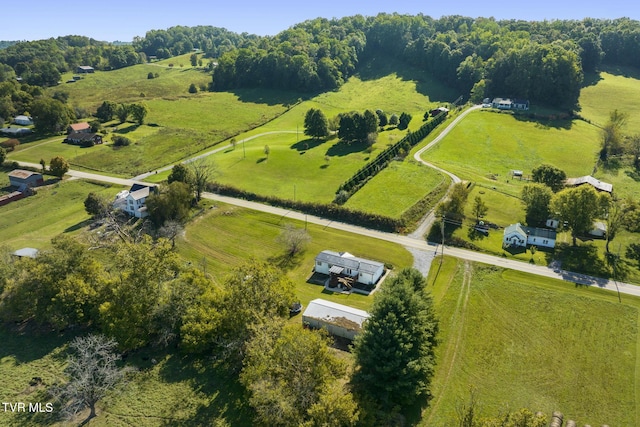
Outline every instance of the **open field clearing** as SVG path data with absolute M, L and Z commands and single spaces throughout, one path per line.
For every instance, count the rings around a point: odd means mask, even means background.
M 638 100 L 640 96 L 640 76 L 636 70 L 620 67 L 614 68 L 606 67 L 597 75 L 588 75 L 584 78 L 591 83 L 581 90 L 579 101 L 581 108 L 580 115 L 600 125 L 604 125 L 608 121 L 610 112 L 616 109 L 629 114 L 628 121 L 624 132 L 630 134 L 640 133 L 640 121 Z
M 472 112 L 436 146 L 423 154 L 423 158 L 467 180 L 475 181 L 484 185 L 493 186 L 513 195 L 519 194 L 524 181 L 513 180 L 510 175 L 511 170 L 522 170 L 525 175 L 530 174 L 532 169 L 542 163 L 549 163 L 561 168 L 570 176 L 579 176 L 591 174 L 599 147 L 599 129 L 582 121 L 556 121 L 546 125 L 537 122 L 524 120 L 508 114 L 501 114 L 485 111 Z
M 574 419 L 580 424 L 637 425 L 638 409 L 635 392 L 639 378 L 636 374 L 638 365 L 638 309 L 640 301 L 627 296 L 619 304 L 615 295 L 591 288 L 577 288 L 565 282 L 540 278 L 508 270 L 446 258 L 433 289 L 441 324 L 441 343 L 438 349 L 438 362 L 434 384 L 434 398 L 422 421 L 423 426 L 450 426 L 456 418 L 456 406 L 468 400 L 470 387 L 474 389 L 483 416 L 495 416 L 503 410 L 515 410 L 525 407 L 548 414 L 555 410 L 563 412 L 566 419 Z
M 397 245 L 310 224 L 306 225 L 312 239 L 305 252 L 291 260 L 285 254 L 285 249 L 277 240 L 285 225 L 291 221 L 298 228 L 305 228 L 305 223 L 223 204 L 219 204 L 186 228 L 184 240 L 178 243 L 179 253 L 195 265 L 201 266 L 220 283 L 233 268 L 249 258 L 267 261 L 282 268 L 297 285 L 296 295 L 305 306 L 313 298 L 323 298 L 367 310 L 372 302 L 372 298 L 356 294 L 348 295 L 325 293 L 321 286 L 306 283 L 314 266 L 315 256 L 322 250 L 346 251 L 355 255 L 393 265 L 395 269 L 411 266 L 413 261 L 409 252 Z
M 73 180 L 38 188 L 37 194 L 11 203 L 0 208 L 0 234 L 2 238 L 2 243 L 7 245 L 14 250 L 24 247 L 33 247 L 37 249 L 43 249 L 49 247 L 51 238 L 59 234 L 79 232 L 87 223 L 90 217 L 85 211 L 84 202 L 88 193 L 93 192 L 103 195 L 111 199 L 121 189 L 114 187 Z
M 406 159 L 402 162 L 393 162 L 381 172 L 375 176 L 361 189 L 350 198 L 345 205 L 346 207 L 396 218 L 428 194 L 442 182 L 445 178 L 442 174 L 430 168 L 413 161 Z
M 94 111 L 105 99 L 120 103 L 136 102 L 158 98 L 186 96 L 190 96 L 188 89 L 191 83 L 206 88 L 211 80 L 210 74 L 197 69 L 173 67 L 173 69 L 147 64 L 139 64 L 134 66 L 111 71 L 99 71 L 89 74 L 83 74 L 81 79 L 73 83 L 64 83 L 50 90 L 55 91 L 63 91 L 69 93 L 69 105 L 82 107 Z M 73 73 L 68 73 L 62 76 L 62 82 L 72 78 Z M 148 79 L 148 73 L 158 74 L 158 78 Z

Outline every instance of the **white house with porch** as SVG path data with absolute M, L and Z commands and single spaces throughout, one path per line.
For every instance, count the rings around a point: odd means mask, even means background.
M 156 187 L 139 184 L 134 184 L 130 190 L 125 190 L 118 193 L 113 204 L 114 208 L 123 210 L 130 215 L 139 218 L 144 218 L 148 216 L 148 213 L 145 204 L 146 199 L 151 193 L 156 191 Z
M 347 252 L 337 252 L 325 250 L 316 256 L 315 261 L 315 272 L 331 275 L 331 274 L 351 277 L 353 280 L 366 285 L 372 285 L 378 282 L 384 272 L 384 264 L 379 262 L 357 257 Z
M 539 247 L 554 248 L 557 234 L 555 230 L 543 228 L 528 227 L 524 226 L 519 223 L 515 223 L 505 228 L 503 236 L 503 247 L 508 248 L 508 247 L 525 248 L 532 245 Z

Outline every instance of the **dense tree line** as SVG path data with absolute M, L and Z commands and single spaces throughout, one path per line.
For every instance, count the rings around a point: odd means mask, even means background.
M 238 49 L 224 53 L 214 74 L 214 85 L 218 90 L 244 86 L 258 86 L 313 91 L 331 89 L 339 86 L 355 71 L 362 60 L 383 54 L 399 57 L 433 75 L 444 83 L 466 94 L 473 90 L 476 97 L 503 96 L 525 98 L 548 105 L 571 108 L 576 105 L 584 73 L 596 71 L 602 63 L 620 65 L 640 66 L 640 61 L 635 53 L 640 45 L 640 23 L 629 19 L 534 22 L 451 16 L 436 20 L 424 15 L 381 14 L 375 17 L 359 16 L 329 20 L 320 18 L 302 23 L 273 37 L 257 38 Z
M 136 51 L 145 53 L 147 57 L 155 56 L 161 59 L 188 53 L 195 49 L 202 51 L 207 57 L 216 58 L 225 53 L 240 47 L 251 40 L 255 40 L 259 37 L 245 33 L 239 34 L 221 28 L 209 26 L 197 26 L 193 27 L 175 26 L 165 30 L 152 30 L 147 32 L 144 37 L 134 37 L 133 46 Z

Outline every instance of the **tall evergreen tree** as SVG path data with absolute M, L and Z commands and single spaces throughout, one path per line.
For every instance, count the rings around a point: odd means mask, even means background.
M 438 322 L 435 316 L 432 299 L 426 288 L 426 280 L 416 269 L 404 269 L 395 277 L 389 280 L 384 289 L 377 293 L 371 313 L 362 333 L 356 337 L 354 351 L 357 368 L 353 376 L 353 382 L 358 395 L 377 404 L 380 410 L 387 414 L 429 399 L 431 395 L 430 385 L 435 363 L 434 350 L 437 343 Z

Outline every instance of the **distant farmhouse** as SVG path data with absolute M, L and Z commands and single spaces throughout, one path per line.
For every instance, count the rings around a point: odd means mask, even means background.
M 33 121 L 32 118 L 24 115 L 19 115 L 14 118 L 13 121 L 15 124 L 25 126 L 33 125 Z
M 529 110 L 530 105 L 528 100 L 520 99 L 498 98 L 494 98 L 490 105 L 493 107 L 502 110 L 525 110 L 523 111 Z
M 571 187 L 575 187 L 580 186 L 586 184 L 590 185 L 598 191 L 612 193 L 613 189 L 613 185 L 605 182 L 600 181 L 593 177 L 589 175 L 575 178 L 568 178 L 565 182 L 565 186 Z
M 526 227 L 518 223 L 509 226 L 504 229 L 503 240 L 503 248 L 525 248 L 532 245 L 539 247 L 554 248 L 557 234 L 555 230 L 543 228 Z
M 323 328 L 332 335 L 353 340 L 363 327 L 365 322 L 369 318 L 369 314 L 365 311 L 329 301 L 321 299 L 316 299 L 311 301 L 303 313 L 302 318 L 303 324 L 311 328 L 318 329 Z
M 63 142 L 75 145 L 79 145 L 85 147 L 89 147 L 98 144 L 102 144 L 103 142 L 102 136 L 93 133 L 77 132 L 73 132 L 68 135 L 63 141 Z
M 32 129 L 28 128 L 20 127 L 6 127 L 4 128 L 0 128 L 0 133 L 6 136 L 11 137 L 16 137 L 28 135 L 32 133 Z
M 91 133 L 91 127 L 88 123 L 84 122 L 80 122 L 82 123 L 75 123 L 68 126 L 67 131 L 68 134 L 77 133 Z
M 156 187 L 139 184 L 134 184 L 129 190 L 125 190 L 118 193 L 114 202 L 113 203 L 113 208 L 122 210 L 131 216 L 139 218 L 144 218 L 148 216 L 147 209 L 145 205 L 146 198 L 151 194 L 157 191 Z
M 76 70 L 77 73 L 94 73 L 94 68 L 90 66 L 78 66 Z

